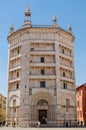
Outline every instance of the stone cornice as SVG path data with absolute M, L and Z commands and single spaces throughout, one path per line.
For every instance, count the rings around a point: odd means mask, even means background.
M 54 27 L 50 25 L 34 25 L 31 27 L 22 28 L 14 32 L 7 37 L 7 38 L 10 43 L 10 39 L 11 39 L 18 36 L 22 36 L 26 34 L 35 33 L 50 33 L 57 34 L 61 36 L 64 36 L 69 37 L 73 42 L 75 38 L 72 34 L 65 30 L 60 27 Z

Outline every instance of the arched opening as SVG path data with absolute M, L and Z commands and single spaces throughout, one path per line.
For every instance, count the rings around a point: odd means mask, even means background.
M 56 112 L 55 114 L 56 106 L 55 100 L 51 93 L 47 92 L 40 91 L 40 92 L 34 94 L 31 101 L 31 123 L 32 125 L 39 120 L 41 124 L 47 124 L 45 123 L 50 124 L 54 122 L 55 122 L 56 118 Z
M 38 110 L 38 118 L 41 124 L 47 124 L 47 116 L 48 106 L 48 102 L 46 100 L 42 99 L 40 100 L 39 100 L 37 104 Z
M 15 122 L 16 126 L 19 125 L 19 110 L 20 104 L 19 97 L 16 95 L 12 95 L 9 100 L 9 105 L 11 117 L 8 122 L 8 124 L 13 126 Z

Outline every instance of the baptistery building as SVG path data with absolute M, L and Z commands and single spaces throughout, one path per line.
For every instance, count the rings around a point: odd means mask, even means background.
M 7 110 L 7 119 L 8 125 L 13 125 L 14 121 L 17 126 L 25 127 L 34 126 L 37 121 L 40 121 L 41 125 L 47 125 L 66 126 L 68 125 L 75 126 L 76 122 L 76 110 L 75 81 L 74 58 L 74 38 L 71 25 L 69 25 L 67 30 L 65 30 L 58 25 L 56 16 L 53 17 L 52 24 L 50 25 L 33 25 L 31 19 L 31 15 L 30 8 L 27 8 L 25 12 L 25 18 L 24 22 L 22 26 L 19 30 L 15 30 L 13 25 L 11 25 L 9 34 L 7 38 L 8 40 L 9 46 L 8 51 L 9 55 L 8 62 L 8 77 Z

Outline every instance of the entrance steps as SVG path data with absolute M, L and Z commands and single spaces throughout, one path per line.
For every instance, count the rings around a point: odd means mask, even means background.
M 57 127 L 57 124 L 41 124 L 40 127 Z

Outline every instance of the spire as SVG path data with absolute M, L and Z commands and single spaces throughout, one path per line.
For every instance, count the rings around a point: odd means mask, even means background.
M 27 7 L 25 13 L 24 12 L 25 18 L 25 19 L 24 23 L 23 28 L 26 27 L 31 27 L 31 13 L 29 7 Z
M 55 15 L 53 17 L 53 26 L 56 27 L 57 27 L 57 19 Z
M 11 24 L 10 29 L 9 35 L 10 33 L 11 35 L 14 31 L 14 27 L 13 24 Z
M 25 12 L 25 16 L 28 21 L 28 18 L 31 18 L 31 13 L 29 7 L 27 7 Z
M 53 16 L 53 23 L 57 23 L 57 19 L 56 16 Z
M 68 26 L 68 32 L 72 33 L 72 28 L 70 23 Z

